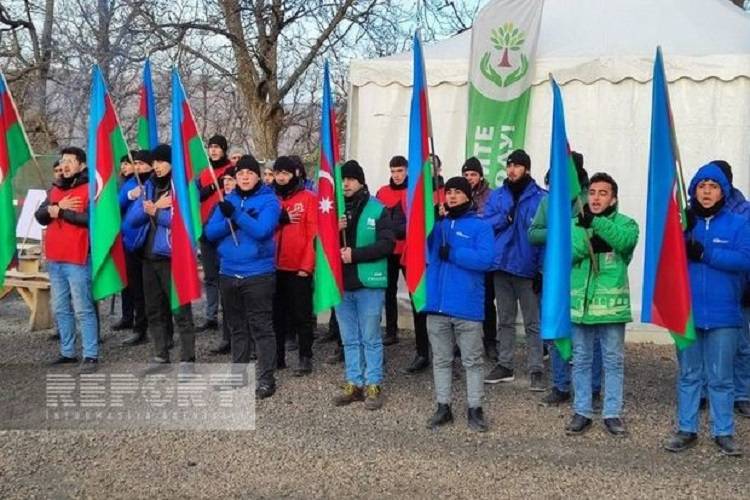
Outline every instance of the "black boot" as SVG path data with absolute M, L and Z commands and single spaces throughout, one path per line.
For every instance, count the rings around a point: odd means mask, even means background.
M 293 376 L 300 377 L 311 374 L 313 369 L 312 363 L 312 359 L 308 357 L 300 357 L 299 360 L 298 365 L 293 372 Z
M 718 436 L 714 438 L 714 440 L 723 455 L 730 456 L 742 456 L 743 452 L 736 444 L 732 436 Z
M 146 333 L 142 331 L 134 331 L 131 335 L 124 339 L 121 344 L 123 346 L 133 346 L 145 343 L 147 342 Z
M 217 354 L 215 355 L 223 354 L 227 354 L 231 351 L 231 346 L 229 342 L 222 340 L 218 345 L 213 348 L 212 348 L 208 351 L 212 354 Z
M 571 435 L 579 435 L 584 433 L 591 427 L 592 423 L 591 419 L 576 413 L 573 416 L 570 422 L 566 428 L 566 434 Z
M 435 430 L 439 427 L 453 422 L 453 417 L 450 405 L 438 403 L 436 411 L 428 421 L 427 424 L 427 428 L 430 429 Z
M 467 413 L 468 427 L 472 430 L 478 432 L 487 432 L 487 425 L 483 414 L 483 410 L 480 406 L 475 408 L 469 408 Z
M 671 437 L 664 446 L 665 449 L 671 452 L 678 453 L 686 450 L 694 446 L 698 442 L 697 434 L 689 432 L 679 431 Z
M 133 321 L 122 318 L 123 319 L 121 319 L 111 326 L 111 330 L 114 331 L 120 331 L 129 329 L 133 327 Z
M 417 354 L 410 365 L 405 369 L 406 373 L 414 374 L 419 373 L 427 369 L 430 365 L 429 359 L 421 355 Z

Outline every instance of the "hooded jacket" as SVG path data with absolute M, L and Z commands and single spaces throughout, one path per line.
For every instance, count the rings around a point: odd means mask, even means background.
M 276 269 L 283 271 L 303 271 L 311 275 L 314 269 L 315 261 L 314 241 L 317 234 L 317 204 L 315 194 L 309 191 L 300 183 L 299 187 L 284 196 L 278 196 L 282 211 L 297 213 L 300 217 L 299 222 L 283 222 L 278 225 L 276 231 Z

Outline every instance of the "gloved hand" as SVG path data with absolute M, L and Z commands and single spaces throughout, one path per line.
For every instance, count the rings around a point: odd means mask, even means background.
M 234 204 L 233 206 L 231 202 L 224 200 L 218 203 L 219 208 L 223 215 L 228 218 L 231 218 L 235 210 Z
M 439 257 L 443 260 L 447 261 L 449 260 L 450 252 L 450 247 L 448 244 L 444 244 L 440 246 L 439 251 Z
M 594 253 L 605 253 L 613 251 L 612 247 L 605 241 L 597 235 L 593 235 L 590 240 L 592 247 Z
M 703 258 L 704 252 L 704 246 L 698 241 L 692 239 L 686 240 L 686 250 L 688 259 L 695 262 L 701 262 Z
M 279 224 L 288 224 L 291 222 L 287 211 L 282 209 L 280 215 L 279 220 Z
M 543 277 L 542 273 L 536 273 L 536 274 L 533 279 L 532 284 L 532 289 L 535 294 L 540 295 L 541 295 L 542 291 L 543 283 Z
M 595 215 L 590 211 L 589 205 L 584 205 L 583 210 L 578 216 L 578 223 L 580 227 L 586 228 L 590 228 Z

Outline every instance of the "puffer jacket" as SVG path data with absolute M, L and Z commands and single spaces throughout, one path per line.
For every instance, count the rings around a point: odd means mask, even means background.
M 169 194 L 172 190 L 168 189 L 159 193 L 154 183 L 154 177 L 150 177 L 143 185 L 144 189 L 144 196 L 131 204 L 126 213 L 123 224 L 123 243 L 127 251 L 134 252 L 142 249 L 146 258 L 171 258 L 172 247 L 171 242 L 171 228 L 172 212 L 171 208 L 158 209 L 154 217 L 150 217 L 143 208 L 143 201 L 148 200 L 155 202 L 159 198 Z M 150 242 L 151 247 L 147 248 Z

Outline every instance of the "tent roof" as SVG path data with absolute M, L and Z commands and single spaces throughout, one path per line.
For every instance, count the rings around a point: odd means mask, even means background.
M 750 77 L 750 16 L 726 0 L 545 0 L 538 48 L 534 84 L 546 81 L 548 73 L 552 72 L 560 83 L 576 80 L 588 84 L 601 79 L 616 82 L 629 78 L 644 82 L 651 80 L 653 60 L 656 46 L 661 45 L 664 50 L 666 69 L 670 82 L 685 77 L 698 81 L 713 77 L 728 81 L 741 76 Z M 426 46 L 424 50 L 429 84 L 446 83 L 466 84 L 471 41 L 471 30 L 454 37 Z M 394 83 L 411 86 L 411 52 L 407 52 L 383 58 L 353 61 L 350 70 L 350 82 L 357 87 L 371 82 L 382 86 Z

